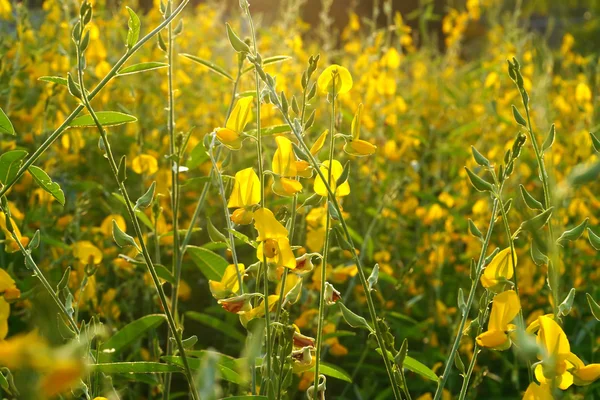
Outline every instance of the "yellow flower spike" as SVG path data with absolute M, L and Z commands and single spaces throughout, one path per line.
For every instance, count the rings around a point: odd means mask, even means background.
M 326 129 L 317 139 L 310 149 L 310 153 L 315 157 L 322 148 L 329 133 L 329 129 Z
M 334 64 L 325 69 L 318 78 L 317 85 L 320 93 L 327 94 L 332 92 L 334 84 L 335 82 L 335 89 L 336 95 L 347 93 L 353 87 L 353 80 L 349 71 L 344 67 Z
M 535 382 L 531 382 L 526 391 L 523 397 L 523 400 L 554 400 L 550 390 L 550 386 L 546 384 L 539 385 Z
M 569 342 L 562 328 L 553 319 L 540 315 L 539 320 L 540 327 L 538 332 L 537 341 L 538 345 L 543 349 L 543 353 L 537 357 L 543 361 L 535 367 L 535 378 L 542 384 L 552 384 L 553 382 L 562 390 L 568 389 L 574 382 L 574 377 L 570 370 L 576 367 L 567 359 L 571 357 Z
M 255 228 L 258 232 L 257 241 L 264 241 L 268 239 L 272 239 L 287 238 L 288 232 L 286 228 L 277 220 L 272 212 L 266 208 L 260 208 L 254 212 Z
M 484 288 L 492 288 L 512 278 L 514 274 L 514 267 L 511 255 L 511 248 L 506 248 L 498 253 L 496 255 L 485 269 L 481 277 L 481 282 Z M 515 263 L 517 263 L 517 257 L 515 252 L 514 258 Z
M 272 168 L 274 173 L 282 177 L 297 177 L 296 158 L 293 149 L 292 141 L 283 136 L 276 137 L 277 149 L 273 157 Z
M 487 331 L 475 338 L 479 346 L 500 350 L 505 350 L 509 348 L 511 343 L 508 333 L 515 328 L 509 323 L 518 315 L 520 308 L 520 302 L 515 290 L 510 290 L 497 294 L 494 298 Z
M 92 264 L 96 265 L 101 263 L 103 258 L 102 252 L 94 245 L 89 241 L 78 241 L 72 245 L 73 256 L 78 259 L 85 264 Z
M 214 298 L 218 300 L 224 299 L 232 294 L 236 294 L 239 290 L 239 283 L 237 277 L 237 273 L 236 269 L 235 264 L 230 264 L 225 270 L 224 274 L 220 281 L 209 280 L 209 288 Z M 238 263 L 237 266 L 241 276 L 244 276 L 245 268 L 244 264 Z
M 343 167 L 339 161 L 333 160 L 331 171 L 329 168 L 329 161 L 325 160 L 320 168 L 321 172 L 327 177 L 329 173 L 331 176 L 330 183 L 331 181 L 331 190 L 335 193 L 336 197 L 342 197 L 347 196 L 350 192 L 350 187 L 348 181 L 343 183 L 337 187 L 336 184 L 338 178 L 342 175 L 343 171 Z M 314 190 L 318 195 L 323 196 L 327 196 L 328 194 L 326 186 L 320 176 L 316 176 L 314 184 Z
M 259 204 L 261 194 L 260 185 L 260 181 L 253 168 L 247 168 L 236 173 L 235 177 L 234 186 L 228 202 L 228 208 L 242 208 L 254 205 Z
M 221 143 L 232 150 L 240 150 L 244 138 L 242 134 L 246 126 L 250 121 L 252 117 L 250 110 L 251 105 L 253 101 L 253 97 L 241 97 L 236 103 L 226 123 L 225 128 L 217 128 L 215 131 L 217 137 Z
M 274 239 L 267 239 L 257 247 L 257 258 L 261 262 L 266 255 L 267 262 L 276 264 L 277 267 L 284 267 L 290 269 L 296 269 L 296 260 L 287 237 L 281 237 Z
M 158 161 L 154 156 L 146 154 L 142 154 L 135 157 L 132 162 L 132 168 L 135 173 L 140 174 L 147 174 L 152 175 L 158 171 Z

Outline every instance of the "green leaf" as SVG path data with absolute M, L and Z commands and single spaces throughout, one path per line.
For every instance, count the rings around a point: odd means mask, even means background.
M 354 328 L 364 328 L 372 332 L 373 330 L 364 318 L 356 314 L 346 307 L 342 302 L 338 302 L 342 315 L 347 324 Z
M 485 157 L 473 146 L 471 146 L 472 156 L 473 154 L 474 159 L 478 165 L 485 167 L 490 167 L 490 165 L 489 160 Z
M 187 168 L 193 169 L 197 167 L 201 164 L 210 159 L 210 157 L 206 151 L 203 142 L 199 142 L 190 153 L 189 158 L 186 164 Z
M 595 250 L 600 251 L 600 236 L 596 235 L 590 228 L 587 229 L 588 233 L 588 238 L 591 245 Z
M 591 311 L 596 320 L 600 321 L 600 306 L 593 298 L 589 293 L 586 293 L 587 300 Z
M 352 379 L 350 375 L 340 367 L 336 366 L 332 364 L 321 362 L 320 365 L 319 371 L 324 375 L 345 381 L 345 382 L 352 383 Z M 310 371 L 314 372 L 314 366 Z
M 159 264 L 154 264 L 158 277 L 172 284 L 175 284 L 176 280 L 175 278 L 169 269 L 163 265 Z M 143 262 L 143 265 L 145 265 L 145 262 Z
M 206 314 L 199 313 L 199 312 L 190 311 L 185 313 L 186 318 L 199 322 L 214 329 L 219 331 L 225 335 L 240 342 L 241 343 L 245 341 L 245 336 L 236 329 L 236 328 L 217 318 Z
M 379 276 L 379 266 L 377 262 L 374 266 L 372 271 L 368 279 L 368 284 L 369 290 L 373 290 L 373 287 L 377 284 Z
M 469 168 L 465 167 L 465 169 L 467 173 L 471 183 L 475 189 L 481 192 L 488 191 L 493 191 L 493 185 L 483 179 L 470 170 Z
M 232 382 L 239 385 L 244 385 L 247 383 L 240 374 L 233 370 L 235 366 L 228 363 L 229 357 L 218 353 L 221 357 L 221 359 L 217 365 L 222 379 Z M 163 356 L 162 359 L 171 364 L 183 367 L 183 363 L 180 356 Z M 191 369 L 195 370 L 199 370 L 202 365 L 200 358 L 187 358 Z M 202 354 L 203 357 L 207 355 L 205 350 Z M 192 351 L 187 353 L 192 353 Z
M 259 395 L 254 396 L 252 395 L 242 395 L 240 396 L 232 396 L 221 399 L 222 400 L 268 400 L 268 397 Z
M 28 155 L 27 151 L 23 150 L 14 150 L 3 153 L 0 157 L 0 182 L 6 185 L 12 182 L 16 175 L 18 170 L 22 164 L 23 159 Z
M 598 139 L 591 131 L 590 134 L 592 140 L 593 148 L 594 148 L 596 152 L 600 152 L 600 139 Z
M 120 374 L 143 373 L 158 373 L 177 372 L 181 372 L 181 368 L 175 365 L 153 362 L 118 362 L 114 363 L 93 364 L 90 366 L 93 372 L 100 372 L 108 374 Z
M 230 80 L 230 81 L 234 81 L 234 78 L 221 67 L 211 62 L 190 54 L 184 53 L 179 54 L 179 55 L 202 65 L 208 68 L 215 73 L 224 77 Z
M 261 136 L 268 136 L 282 133 L 286 133 L 291 131 L 291 128 L 286 124 L 281 124 L 279 125 L 275 125 L 267 127 L 261 128 Z M 252 129 L 247 132 L 248 136 L 249 135 L 256 137 L 256 129 Z
M 227 240 L 225 236 L 219 231 L 217 229 L 212 223 L 212 222 L 209 217 L 208 219 L 207 217 L 207 229 L 210 240 L 214 243 L 224 242 L 227 243 Z
M 140 30 L 140 20 L 136 13 L 130 8 L 126 6 L 126 8 L 129 13 L 130 17 L 128 21 L 128 28 L 129 28 L 126 41 L 128 49 L 131 49 L 138 41 Z
M 112 230 L 113 238 L 115 242 L 118 246 L 122 248 L 128 246 L 133 246 L 141 252 L 132 236 L 128 235 L 127 233 L 123 232 L 114 219 L 112 221 Z
M 151 230 L 153 231 L 154 230 L 154 226 L 153 224 L 148 217 L 142 210 L 136 209 L 135 208 L 135 213 L 139 220 L 147 227 Z M 112 193 L 112 194 L 118 201 L 124 205 L 126 205 L 125 201 L 122 195 L 117 193 Z
M 542 152 L 544 152 L 550 148 L 553 144 L 555 140 L 555 126 L 556 125 L 552 124 L 549 132 L 542 146 Z
M 115 126 L 137 121 L 137 118 L 134 116 L 119 112 L 111 111 L 100 111 L 95 113 L 99 121 L 102 126 Z M 97 127 L 91 115 L 86 115 L 80 116 L 71 121 L 69 127 Z
M 166 319 L 163 314 L 156 314 L 152 315 L 147 315 L 128 324 L 121 329 L 105 342 L 102 345 L 100 349 L 101 353 L 101 360 L 107 360 L 114 355 L 118 355 L 120 351 L 141 339 L 144 334 L 150 330 L 156 328 L 162 324 Z
M 47 173 L 40 168 L 32 165 L 28 169 L 31 174 L 38 185 L 43 189 L 54 197 L 60 204 L 64 206 L 65 202 L 65 197 L 64 193 L 58 184 L 51 179 L 47 174 Z
M 549 220 L 551 216 L 553 211 L 553 207 L 551 207 L 534 217 L 526 221 L 521 224 L 521 228 L 530 232 L 534 232 L 542 228 Z
M 271 64 L 278 63 L 289 60 L 293 57 L 280 55 L 278 56 L 274 56 L 268 57 L 262 60 L 262 65 L 265 66 Z M 251 71 L 254 70 L 255 66 L 254 65 L 250 65 L 242 70 L 242 75 Z
M 533 210 L 543 210 L 543 207 L 542 203 L 535 199 L 525 188 L 521 183 L 520 188 L 521 194 L 524 201 L 528 208 L 532 209 Z
M 144 209 L 150 206 L 154 198 L 155 193 L 156 183 L 154 180 L 151 185 L 148 189 L 136 202 L 135 208 L 140 209 Z
M 481 239 L 479 240 L 483 240 L 483 235 L 481 232 L 472 220 L 469 217 L 468 221 L 468 225 L 469 231 L 474 237 Z
M 0 107 L 0 133 L 5 134 L 9 134 L 15 136 L 16 136 L 16 133 L 12 124 L 8 117 L 2 109 Z
M 226 23 L 227 36 L 234 50 L 239 53 L 250 53 L 250 49 L 248 45 L 242 40 L 239 37 L 233 30 L 230 25 Z
M 70 94 L 76 98 L 81 98 L 81 92 L 79 87 L 75 82 L 70 73 L 67 73 L 67 87 Z
M 567 296 L 561 304 L 560 303 L 559 309 L 559 313 L 563 316 L 567 316 L 571 311 L 573 304 L 576 292 L 575 288 L 571 288 Z
M 435 382 L 437 382 L 439 378 L 431 369 L 417 360 L 407 355 L 404 360 L 403 366 L 407 369 L 422 376 Z
M 526 121 L 515 106 L 513 104 L 512 107 L 513 116 L 516 122 L 521 125 L 525 127 L 527 127 L 527 123 Z
M 557 240 L 558 245 L 564 245 L 568 241 L 574 241 L 580 238 L 583 233 L 587 227 L 589 219 L 590 218 L 586 218 L 582 223 L 571 229 L 565 231 Z
M 220 281 L 228 264 L 228 263 L 224 258 L 209 250 L 201 247 L 193 246 L 188 246 L 186 251 L 191 257 L 193 261 L 207 279 L 211 280 Z
M 168 63 L 158 62 L 144 62 L 121 68 L 117 73 L 117 75 L 122 76 L 134 74 L 149 71 L 163 68 L 168 67 Z

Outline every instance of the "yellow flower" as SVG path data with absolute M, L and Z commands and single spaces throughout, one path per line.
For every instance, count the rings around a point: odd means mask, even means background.
M 146 154 L 142 154 L 135 157 L 132 162 L 132 168 L 135 173 L 140 174 L 146 173 L 151 175 L 158 171 L 158 161 L 154 156 Z
M 225 128 L 217 128 L 215 131 L 217 137 L 222 144 L 233 150 L 240 150 L 244 138 L 242 134 L 246 126 L 250 121 L 252 117 L 250 109 L 253 99 L 254 98 L 249 96 L 240 98 L 236 103 L 226 123 Z
M 569 371 L 575 367 L 570 360 L 571 356 L 570 345 L 565 333 L 559 325 L 552 319 L 544 316 L 539 316 L 539 323 L 540 327 L 537 337 L 537 342 L 541 349 L 543 349 L 543 353 L 537 357 L 543 361 L 535 367 L 535 378 L 542 384 L 552 384 L 554 381 L 558 388 L 565 390 L 569 388 L 574 382 L 574 375 Z
M 261 262 L 265 256 L 269 263 L 274 263 L 278 267 L 285 267 L 293 270 L 296 266 L 296 260 L 287 237 L 282 237 L 275 239 L 267 239 L 258 246 L 257 251 L 257 257 Z
M 504 283 L 508 280 L 511 279 L 514 273 L 514 269 L 513 260 L 511 256 L 511 248 L 506 248 L 498 253 L 496 255 L 485 269 L 481 278 L 482 285 L 486 288 L 492 288 Z M 515 252 L 514 257 L 514 262 L 517 263 L 517 257 Z
M 581 359 L 578 358 L 575 354 L 571 353 L 568 357 L 568 361 L 574 365 L 574 369 L 571 371 L 574 377 L 574 384 L 579 386 L 583 386 L 588 385 L 600 378 L 600 364 L 596 363 L 590 364 L 586 366 Z
M 353 87 L 353 81 L 350 73 L 345 67 L 334 64 L 324 70 L 319 77 L 317 81 L 318 90 L 323 94 L 331 93 L 335 85 L 335 91 L 336 95 L 346 93 Z
M 369 142 L 364 140 L 360 140 L 361 120 L 363 107 L 362 103 L 359 105 L 352 122 L 351 127 L 352 140 L 351 140 L 345 144 L 344 149 L 345 152 L 351 155 L 358 156 L 367 156 L 375 153 L 377 147 Z
M 248 311 L 241 311 L 237 313 L 240 315 L 240 320 L 243 326 L 246 327 L 248 322 L 253 319 L 263 317 L 265 314 L 265 304 L 263 299 L 258 306 L 253 308 Z M 279 297 L 278 295 L 268 295 L 268 301 L 269 311 L 272 311 L 277 304 Z
M 73 256 L 78 259 L 85 264 L 92 264 L 96 265 L 102 263 L 103 255 L 101 251 L 89 241 L 78 241 L 72 245 Z
M 276 137 L 277 149 L 275 152 L 272 163 L 272 168 L 274 173 L 279 176 L 275 178 L 275 182 L 272 186 L 274 193 L 281 196 L 291 196 L 301 191 L 302 189 L 302 184 L 295 179 L 298 174 L 296 157 L 293 150 L 292 142 L 288 138 L 281 136 Z
M 258 232 L 257 241 L 261 242 L 270 239 L 274 239 L 287 238 L 288 232 L 286 228 L 277 220 L 272 212 L 266 208 L 261 208 L 254 212 L 255 228 Z
M 550 386 L 545 384 L 539 385 L 535 382 L 531 382 L 526 391 L 523 397 L 523 400 L 554 400 L 550 390 Z
M 333 160 L 331 171 L 329 168 L 329 161 L 327 160 L 322 163 L 320 170 L 326 176 L 330 175 L 330 185 L 333 192 L 337 197 L 347 196 L 350 192 L 350 187 L 347 180 L 337 187 L 337 181 L 343 172 L 343 168 L 340 162 L 336 160 Z M 327 196 L 328 194 L 326 186 L 320 176 L 316 176 L 314 184 L 314 192 L 321 196 Z
M 515 291 L 510 290 L 498 294 L 494 297 L 491 314 L 488 324 L 488 330 L 477 337 L 476 340 L 479 346 L 500 350 L 505 350 L 509 348 L 511 344 L 509 333 L 515 329 L 515 326 L 509 323 L 518 315 L 520 308 L 520 304 L 519 299 Z
M 230 264 L 225 270 L 223 276 L 220 281 L 209 280 L 209 288 L 214 298 L 218 300 L 226 298 L 232 294 L 236 294 L 239 290 L 240 286 L 239 287 L 238 275 L 235 264 Z M 243 277 L 245 270 L 244 264 L 238 263 L 238 268 L 239 274 Z
M 322 148 L 329 133 L 329 129 L 326 129 L 326 130 L 322 132 L 310 149 L 310 153 L 315 157 Z
M 261 195 L 260 184 L 260 180 L 252 168 L 247 168 L 236 173 L 235 177 L 234 186 L 228 202 L 228 208 L 243 208 L 258 204 L 259 204 Z

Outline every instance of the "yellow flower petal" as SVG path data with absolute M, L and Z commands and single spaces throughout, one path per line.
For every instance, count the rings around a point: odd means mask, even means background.
M 288 232 L 286 228 L 278 221 L 270 210 L 266 208 L 261 208 L 254 212 L 255 227 L 258 232 L 257 241 L 264 241 L 268 239 L 272 239 L 287 238 Z
M 276 137 L 277 149 L 273 157 L 272 168 L 274 173 L 282 177 L 294 177 L 297 175 L 296 162 L 296 158 L 293 149 L 292 141 L 283 136 Z
M 520 309 L 520 302 L 518 296 L 514 290 L 510 290 L 498 294 L 494 297 L 488 326 L 488 330 L 493 330 L 506 331 L 509 323 L 516 317 Z
M 546 384 L 539 385 L 533 381 L 528 387 L 523 397 L 523 400 L 554 400 L 550 390 L 550 386 Z
M 246 207 L 260 203 L 261 190 L 260 189 L 260 180 L 252 168 L 247 168 L 236 173 L 235 177 L 234 186 L 228 202 L 228 208 L 237 208 Z
M 73 255 L 74 257 L 79 259 L 83 264 L 91 263 L 95 265 L 102 263 L 103 256 L 102 252 L 95 246 L 89 241 L 79 241 L 72 245 Z
M 485 269 L 481 279 L 482 285 L 486 288 L 490 288 L 495 286 L 504 280 L 508 280 L 512 278 L 514 274 L 514 267 L 510 248 L 506 248 L 497 254 Z M 515 252 L 514 258 L 515 264 L 517 261 L 517 257 Z
M 346 196 L 350 193 L 350 189 L 348 181 L 345 182 L 338 187 L 336 187 L 336 183 L 338 178 L 342 175 L 343 171 L 343 167 L 339 161 L 333 160 L 331 171 L 329 171 L 329 161 L 325 160 L 320 168 L 321 171 L 326 178 L 330 172 L 331 178 L 330 177 L 331 188 L 334 193 L 335 193 L 336 197 L 341 197 Z M 318 195 L 323 196 L 327 196 L 328 194 L 326 186 L 320 176 L 316 176 L 314 184 L 314 190 Z
M 353 87 L 353 81 L 350 73 L 345 67 L 334 64 L 324 70 L 318 78 L 317 83 L 319 90 L 322 94 L 327 94 L 334 90 L 334 85 L 336 94 L 341 94 L 346 93 Z
M 329 133 L 329 129 L 326 129 L 317 139 L 310 149 L 310 153 L 315 157 L 322 148 Z
M 250 113 L 250 108 L 254 98 L 249 96 L 240 98 L 236 103 L 228 119 L 226 124 L 226 128 L 238 134 L 238 135 L 243 132 L 245 127 L 250 121 L 252 117 Z

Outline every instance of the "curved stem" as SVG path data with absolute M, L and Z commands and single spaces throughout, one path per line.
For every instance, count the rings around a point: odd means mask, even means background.
M 434 397 L 434 400 L 439 400 L 442 396 L 443 390 L 447 382 L 454 363 L 454 359 L 458 350 L 463 334 L 464 327 L 470 310 L 473 304 L 477 287 L 483 272 L 483 264 L 486 256 L 487 248 L 489 244 L 495 223 L 498 205 L 498 198 L 494 199 L 492 213 L 490 220 L 489 225 L 476 268 L 476 276 L 472 283 L 468 299 L 466 305 L 466 311 L 462 316 L 454 342 L 451 351 L 446 360 L 445 368 Z

